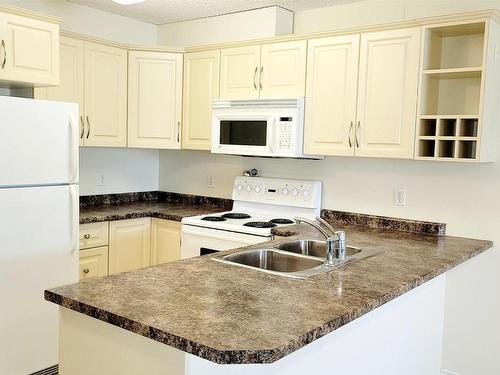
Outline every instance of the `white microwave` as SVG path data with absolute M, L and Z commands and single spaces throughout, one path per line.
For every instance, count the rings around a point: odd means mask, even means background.
M 303 151 L 304 113 L 304 97 L 299 98 L 273 99 L 223 100 L 214 100 L 212 106 L 212 135 L 211 152 L 215 153 L 254 156 L 302 158 L 320 158 L 316 156 L 304 156 Z

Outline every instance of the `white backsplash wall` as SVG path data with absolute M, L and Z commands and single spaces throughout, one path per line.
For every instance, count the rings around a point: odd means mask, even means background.
M 130 192 L 153 191 L 158 190 L 158 177 L 159 163 L 158 150 L 140 149 L 112 148 L 80 148 L 80 195 L 86 195 L 120 193 Z M 104 175 L 104 185 L 100 186 L 100 177 Z

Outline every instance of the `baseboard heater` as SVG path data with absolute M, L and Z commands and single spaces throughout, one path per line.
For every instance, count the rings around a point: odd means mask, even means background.
M 58 375 L 59 373 L 59 365 L 57 364 L 53 366 L 47 368 L 33 373 L 28 375 Z

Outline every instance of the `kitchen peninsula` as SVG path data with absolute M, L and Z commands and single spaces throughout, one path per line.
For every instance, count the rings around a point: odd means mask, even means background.
M 293 279 L 215 262 L 209 255 L 87 281 L 46 291 L 45 299 L 60 305 L 60 369 L 62 374 L 83 375 L 100 373 L 113 374 L 302 374 L 312 371 L 316 374 L 339 373 L 406 374 L 438 374 L 441 358 L 445 284 L 447 272 L 467 273 L 471 264 L 481 261 L 481 256 L 469 260 L 492 246 L 491 242 L 431 234 L 413 233 L 374 227 L 372 219 L 369 227 L 334 221 L 331 212 L 324 210 L 322 215 L 337 228 L 343 227 L 347 234 L 348 244 L 379 253 L 311 278 Z M 309 227 L 295 226 L 280 234 L 293 236 L 252 247 L 271 247 L 277 243 L 299 238 L 319 238 L 317 233 Z M 417 224 L 412 226 L 405 221 L 399 227 L 419 229 L 427 227 Z

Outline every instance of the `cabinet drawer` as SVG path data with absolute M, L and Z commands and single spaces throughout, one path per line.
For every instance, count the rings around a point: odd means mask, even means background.
M 88 279 L 89 278 L 107 276 L 108 274 L 108 246 L 99 247 L 80 251 L 79 270 L 79 276 L 80 280 Z
M 104 246 L 108 245 L 108 222 L 101 222 L 97 223 L 81 224 L 80 227 L 80 232 L 79 239 L 80 249 L 86 249 L 100 246 Z

